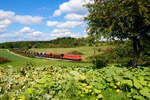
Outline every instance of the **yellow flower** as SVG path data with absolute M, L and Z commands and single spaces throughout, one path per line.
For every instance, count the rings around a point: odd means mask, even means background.
M 119 88 L 118 90 L 117 88 L 116 92 L 120 92 Z
M 117 86 L 114 86 L 114 88 L 117 88 Z

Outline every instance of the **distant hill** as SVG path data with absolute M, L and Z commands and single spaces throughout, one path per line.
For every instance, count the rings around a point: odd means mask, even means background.
M 58 38 L 53 40 L 47 41 L 24 41 L 10 42 L 2 43 L 0 44 L 0 48 L 9 49 L 14 49 L 12 48 L 19 49 L 23 49 L 38 48 L 56 48 L 61 47 L 65 48 L 70 47 L 76 47 L 83 46 L 87 44 L 87 39 L 85 38 L 77 38 L 79 39 L 75 38 L 68 37 L 64 37 L 62 38 Z

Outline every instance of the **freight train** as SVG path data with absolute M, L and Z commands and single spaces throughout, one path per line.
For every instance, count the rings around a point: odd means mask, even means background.
M 62 59 L 70 60 L 81 61 L 82 59 L 83 58 L 79 55 L 73 55 L 61 54 L 57 54 L 46 52 L 48 53 L 43 52 L 39 52 L 27 51 L 16 51 L 18 52 L 26 54 L 35 55 L 33 56 L 42 57 L 49 58 Z

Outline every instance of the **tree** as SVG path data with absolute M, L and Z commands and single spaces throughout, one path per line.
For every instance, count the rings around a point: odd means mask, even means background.
M 143 44 L 142 46 L 143 40 L 148 39 L 147 37 L 150 32 L 150 0 L 94 0 L 93 3 L 90 3 L 86 5 L 84 5 L 88 8 L 89 14 L 86 18 L 85 16 L 85 21 L 87 21 L 88 25 L 88 32 L 89 36 L 95 39 L 105 38 L 114 39 L 114 38 L 121 39 L 128 39 L 132 41 L 133 45 L 134 54 L 134 58 L 132 67 L 137 67 L 137 65 L 138 59 L 141 54 L 143 49 Z

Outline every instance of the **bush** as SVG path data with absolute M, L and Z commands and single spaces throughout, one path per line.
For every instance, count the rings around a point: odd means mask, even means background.
M 134 56 L 133 50 L 132 43 L 131 41 L 126 41 L 123 43 L 121 43 L 117 45 L 116 46 L 115 48 L 107 47 L 105 51 L 100 55 L 93 56 L 86 58 L 89 60 L 87 61 L 92 61 L 92 59 L 94 59 L 96 57 L 100 59 L 105 62 L 106 61 L 111 64 L 122 64 L 124 66 L 128 67 L 132 65 L 132 63 Z M 149 49 L 145 48 L 144 49 L 142 56 L 139 57 L 138 61 L 138 65 L 147 66 L 150 64 L 150 54 Z
M 103 52 L 99 55 L 91 56 L 86 59 L 91 62 L 92 62 L 93 59 L 97 58 L 98 60 L 100 59 L 100 61 L 98 61 L 99 64 L 99 62 L 103 63 L 101 62 L 113 64 L 115 63 L 126 64 L 128 65 L 127 62 L 130 62 L 131 59 L 132 61 L 133 55 L 133 51 L 131 42 L 127 41 L 128 42 L 122 43 L 121 44 L 116 46 L 115 48 L 109 47 L 106 48 L 104 52 Z
M 100 52 L 102 51 L 100 47 L 97 51 Z
M 92 56 L 87 59 L 91 60 L 89 61 L 92 62 L 95 68 L 101 68 L 106 67 L 108 63 L 108 59 L 104 58 L 104 55 L 103 57 L 100 55 L 94 55 L 96 56 Z
M 83 55 L 83 53 L 75 50 L 76 51 L 69 52 L 66 54 L 78 55 Z
M 130 42 L 124 42 L 126 43 L 116 46 L 116 48 L 112 49 L 112 52 L 111 53 L 113 57 L 114 58 L 119 57 L 117 58 L 124 57 L 133 57 L 133 52 L 132 43 Z
M 93 60 L 93 62 L 92 62 L 96 68 L 102 68 L 107 66 L 107 62 L 101 59 L 95 59 L 97 60 Z
M 9 62 L 11 61 L 6 58 L 0 57 L 0 64 L 7 63 L 5 62 Z
M 112 50 L 112 48 L 111 47 L 107 47 L 106 49 L 106 53 L 110 53 Z

